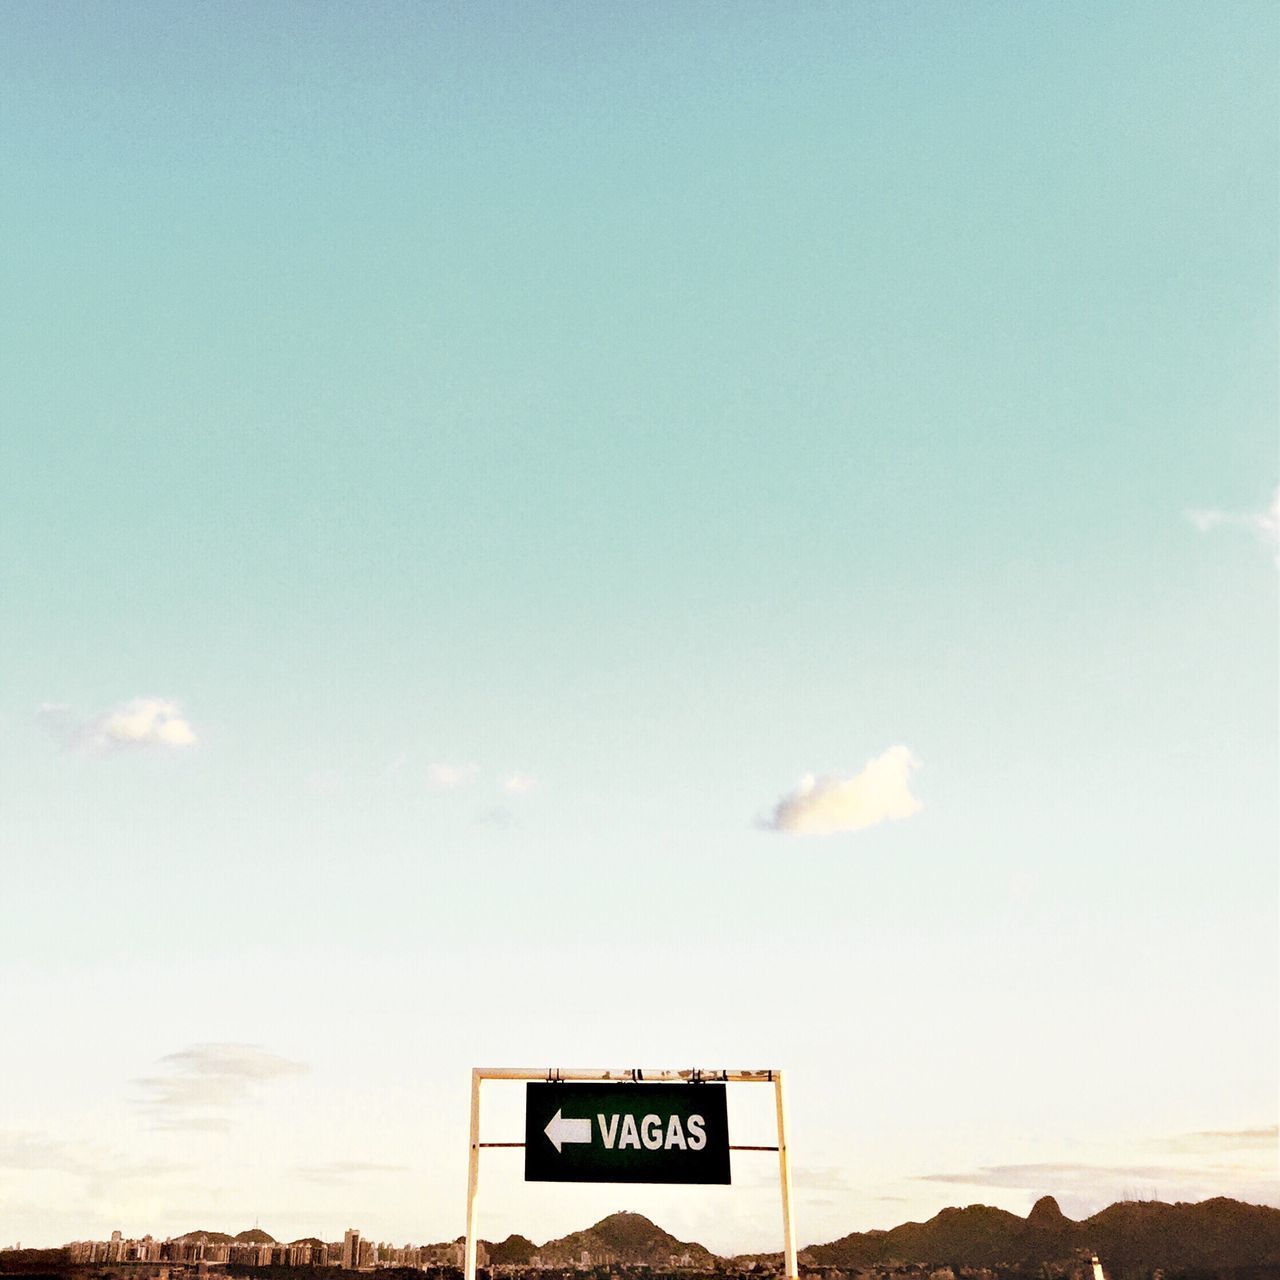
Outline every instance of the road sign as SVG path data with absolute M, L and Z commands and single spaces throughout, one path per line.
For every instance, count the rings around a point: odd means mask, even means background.
M 693 1184 L 730 1184 L 731 1177 L 725 1084 L 529 1083 L 526 1088 L 525 1180 L 530 1181 Z

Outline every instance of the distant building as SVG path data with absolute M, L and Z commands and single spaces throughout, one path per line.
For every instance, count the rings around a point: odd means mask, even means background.
M 344 1269 L 355 1270 L 360 1266 L 361 1237 L 359 1231 L 353 1228 L 348 1228 L 344 1235 L 341 1264 Z

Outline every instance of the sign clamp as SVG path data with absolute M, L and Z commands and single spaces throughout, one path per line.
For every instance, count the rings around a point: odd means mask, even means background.
M 731 1071 L 675 1070 L 647 1071 L 637 1068 L 616 1070 L 577 1068 L 472 1068 L 467 1214 L 463 1280 L 476 1280 L 476 1225 L 480 1150 L 486 1148 L 525 1148 L 524 1142 L 480 1142 L 480 1105 L 481 1083 L 485 1080 L 540 1082 L 549 1085 L 590 1082 L 620 1085 L 731 1083 L 764 1083 L 774 1085 L 777 1146 L 730 1144 L 729 1151 L 777 1151 L 779 1159 L 779 1174 L 783 1221 L 785 1280 L 798 1280 L 794 1222 L 791 1209 L 792 1183 L 786 1136 L 786 1111 L 782 1072 L 776 1069 Z

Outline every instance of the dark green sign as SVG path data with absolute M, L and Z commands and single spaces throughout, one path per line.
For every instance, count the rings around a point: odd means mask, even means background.
M 526 1091 L 525 1180 L 532 1181 L 643 1183 L 730 1184 L 730 1160 L 725 1086 L 721 1083 L 664 1084 L 529 1083 Z

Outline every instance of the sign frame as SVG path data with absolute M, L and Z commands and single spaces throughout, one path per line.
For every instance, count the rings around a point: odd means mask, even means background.
M 526 1182 L 676 1185 L 730 1185 L 731 1159 L 727 1112 L 727 1085 L 718 1081 L 673 1084 L 649 1082 L 635 1083 L 525 1082 L 525 1123 L 524 1174 Z
M 683 1083 L 694 1089 L 704 1083 L 756 1083 L 773 1084 L 777 1133 L 777 1146 L 743 1146 L 730 1144 L 730 1151 L 777 1151 L 779 1162 L 779 1176 L 783 1225 L 784 1280 L 798 1280 L 794 1222 L 792 1214 L 792 1180 L 786 1136 L 786 1106 L 782 1071 L 777 1069 L 749 1070 L 704 1070 L 495 1067 L 472 1068 L 466 1229 L 463 1280 L 476 1280 L 477 1246 L 476 1226 L 478 1201 L 480 1151 L 484 1148 L 524 1148 L 524 1142 L 484 1142 L 480 1140 L 481 1085 L 485 1081 L 518 1081 L 557 1084 L 588 1083 L 638 1085 Z

